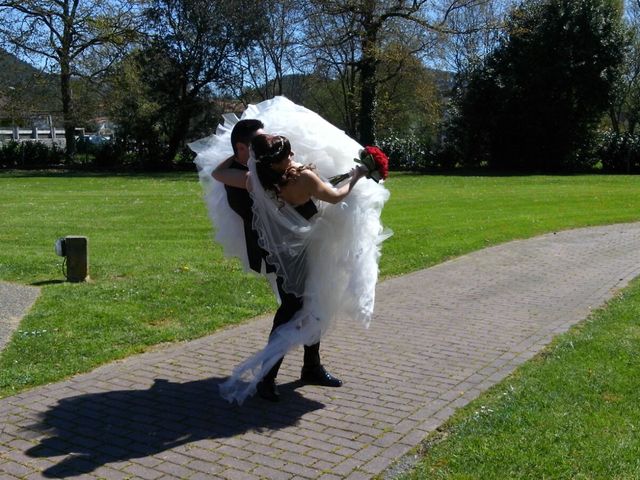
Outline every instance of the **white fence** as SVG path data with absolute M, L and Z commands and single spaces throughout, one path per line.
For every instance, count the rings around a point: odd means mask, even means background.
M 24 142 L 35 141 L 44 143 L 50 145 L 55 144 L 60 147 L 64 148 L 66 144 L 64 129 L 53 128 L 43 129 L 34 128 L 28 129 L 14 127 L 12 128 L 0 128 L 0 143 L 11 141 Z

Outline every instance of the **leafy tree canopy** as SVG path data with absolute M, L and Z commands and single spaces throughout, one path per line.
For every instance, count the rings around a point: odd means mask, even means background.
M 510 13 L 505 37 L 483 66 L 475 71 L 460 104 L 460 114 L 456 127 L 464 161 L 471 164 L 487 163 L 495 168 L 554 171 L 574 168 L 581 162 L 588 162 L 587 150 L 595 128 L 610 104 L 614 84 L 619 74 L 623 60 L 625 40 L 621 20 L 620 2 L 610 0 L 526 0 Z

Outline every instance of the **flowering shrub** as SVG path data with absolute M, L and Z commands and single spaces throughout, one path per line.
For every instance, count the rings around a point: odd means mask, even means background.
M 612 131 L 605 131 L 600 134 L 597 139 L 596 156 L 601 162 L 603 171 L 608 172 L 633 173 L 640 172 L 640 134 L 616 133 Z
M 380 148 L 385 151 L 389 158 L 389 170 L 398 171 L 422 171 L 445 170 L 451 169 L 455 167 L 455 162 L 452 156 L 447 153 L 444 149 L 436 147 L 426 140 L 413 135 L 400 136 L 392 134 L 382 138 L 379 142 Z

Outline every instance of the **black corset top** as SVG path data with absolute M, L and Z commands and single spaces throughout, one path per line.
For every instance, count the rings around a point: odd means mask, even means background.
M 310 199 L 305 203 L 294 207 L 297 212 L 301 215 L 307 220 L 311 219 L 318 211 L 316 206 L 312 199 Z

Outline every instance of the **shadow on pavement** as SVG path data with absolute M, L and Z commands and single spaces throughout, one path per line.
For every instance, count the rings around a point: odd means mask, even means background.
M 256 397 L 248 399 L 242 406 L 231 405 L 219 396 L 218 387 L 224 377 L 183 383 L 174 383 L 158 378 L 149 390 L 125 390 L 81 395 L 63 399 L 43 414 L 40 423 L 27 427 L 51 435 L 26 452 L 30 457 L 51 457 L 67 455 L 63 460 L 42 472 L 47 477 L 64 477 L 88 473 L 107 463 L 149 456 L 192 442 L 204 439 L 231 437 L 251 430 L 278 429 L 295 424 L 304 414 L 325 407 L 322 403 L 304 398 L 294 390 L 300 382 L 280 385 L 281 399 L 280 403 L 270 403 Z

